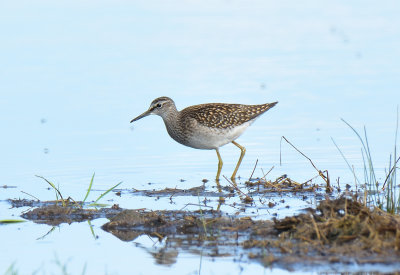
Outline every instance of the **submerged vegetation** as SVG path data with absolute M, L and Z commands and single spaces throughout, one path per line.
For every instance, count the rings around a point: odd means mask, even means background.
M 55 253 L 54 258 L 51 262 L 51 268 L 55 269 L 56 273 L 55 274 L 67 275 L 74 274 L 68 270 L 68 263 L 69 261 L 65 262 L 65 263 L 61 261 L 57 255 Z M 24 274 L 19 271 L 17 264 L 14 262 L 7 268 L 3 274 L 6 275 L 13 275 Z M 33 275 L 40 274 L 48 274 L 48 270 L 47 270 L 42 266 L 43 267 L 38 267 L 31 273 L 29 273 Z M 87 270 L 87 266 L 85 263 L 82 269 L 81 275 L 85 275 Z M 1 269 L 0 272 L 2 271 Z M 55 273 L 50 273 L 53 274 Z

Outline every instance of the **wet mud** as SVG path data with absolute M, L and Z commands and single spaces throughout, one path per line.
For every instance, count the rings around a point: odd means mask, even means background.
M 50 225 L 55 226 L 65 223 L 70 224 L 74 222 L 79 222 L 101 218 L 109 218 L 115 215 L 122 210 L 117 206 L 110 208 L 90 209 L 86 209 L 78 207 L 70 206 L 63 206 L 58 203 L 56 204 L 46 204 L 40 207 L 34 209 L 22 214 L 21 217 L 36 222 L 34 223 L 46 224 Z
M 217 192 L 207 191 L 205 185 L 201 185 L 201 186 L 194 187 L 189 189 L 169 188 L 167 188 L 159 190 L 143 190 L 133 189 L 131 192 L 132 194 L 137 195 L 152 197 L 167 196 L 207 196 L 214 197 L 225 196 L 229 196 L 229 194 L 223 193 L 222 194 Z M 224 188 L 225 190 L 223 191 L 230 191 L 229 187 L 228 188 Z
M 109 208 L 89 209 L 72 204 L 63 207 L 59 202 L 9 201 L 15 207 L 28 206 L 36 208 L 24 213 L 22 217 L 35 222 L 56 225 L 108 217 L 109 221 L 102 226 L 103 230 L 126 242 L 134 242 L 141 236 L 148 236 L 160 245 L 157 249 L 142 248 L 152 255 L 159 264 L 171 265 L 176 261 L 179 253 L 184 251 L 197 255 L 216 257 L 232 256 L 240 260 L 257 261 L 266 266 L 278 266 L 291 270 L 297 265 L 321 266 L 329 264 L 388 264 L 393 265 L 400 264 L 400 217 L 386 213 L 376 208 L 372 209 L 364 205 L 360 199 L 348 193 L 334 198 L 327 196 L 319 202 L 316 208 L 305 209 L 303 213 L 281 219 L 261 220 L 256 217 L 225 213 L 218 210 L 208 210 L 188 211 L 177 210 L 163 211 L 151 211 L 144 209 L 122 209 L 115 205 Z M 254 193 L 260 196 L 266 193 L 277 194 L 281 192 L 290 192 L 304 196 L 309 192 L 322 198 L 324 189 L 309 182 L 300 184 L 283 177 L 273 183 L 258 179 L 246 182 L 247 189 L 241 192 L 246 196 L 252 197 Z M 190 195 L 194 196 L 205 195 L 209 192 L 200 186 L 188 190 L 178 189 L 166 189 L 159 191 L 134 190 L 133 192 L 145 196 L 181 196 Z M 227 186 L 223 196 L 240 196 L 236 186 Z M 221 196 L 220 192 L 212 192 L 214 197 Z
M 240 250 L 242 255 L 250 259 L 258 260 L 266 266 L 275 265 L 283 266 L 287 268 L 296 264 L 304 263 L 320 265 L 332 263 L 353 264 L 378 263 L 391 264 L 400 260 L 400 219 L 377 209 L 370 210 L 352 198 L 341 197 L 335 200 L 326 200 L 321 202 L 316 209 L 309 209 L 307 213 L 278 220 L 268 221 L 254 220 L 248 217 L 239 218 L 232 216 L 228 216 L 216 211 L 199 211 L 193 212 L 171 211 L 147 211 L 125 210 L 114 217 L 102 227 L 106 231 L 111 233 L 123 241 L 132 241 L 142 235 L 156 237 L 161 241 L 165 240 L 165 249 L 176 251 L 183 249 L 196 253 L 211 256 L 233 256 L 232 251 Z

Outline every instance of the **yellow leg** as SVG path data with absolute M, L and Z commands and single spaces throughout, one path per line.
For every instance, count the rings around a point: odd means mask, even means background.
M 223 162 L 220 155 L 218 148 L 216 150 L 215 148 L 218 158 L 219 162 L 218 163 L 218 169 L 216 177 L 216 180 L 219 181 L 219 178 L 223 164 Z
M 244 147 L 240 145 L 234 141 L 232 141 L 233 144 L 239 148 L 240 148 L 241 152 L 241 154 L 236 166 L 236 167 L 231 177 L 232 180 L 234 180 L 236 176 L 236 174 L 241 163 L 246 151 L 245 147 Z

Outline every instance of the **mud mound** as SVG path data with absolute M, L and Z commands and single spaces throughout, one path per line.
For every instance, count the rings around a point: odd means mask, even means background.
M 41 223 L 55 226 L 64 223 L 80 222 L 94 219 L 107 217 L 108 218 L 115 215 L 122 210 L 116 207 L 111 208 L 91 209 L 86 209 L 75 207 L 70 206 L 52 205 L 44 205 L 44 206 L 36 208 L 23 214 L 22 217 L 26 219 L 31 220 L 37 223 Z
M 275 220 L 275 227 L 280 233 L 280 238 L 284 240 L 296 239 L 299 241 L 308 243 L 317 248 L 324 246 L 324 253 L 368 256 L 376 253 L 380 255 L 388 255 L 399 254 L 400 244 L 400 217 L 389 214 L 379 209 L 375 208 L 371 210 L 354 199 L 344 197 L 334 200 L 323 200 L 315 210 L 309 210 L 309 213 L 287 218 L 280 220 Z

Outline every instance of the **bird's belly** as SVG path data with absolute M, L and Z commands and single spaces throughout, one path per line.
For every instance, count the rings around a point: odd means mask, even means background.
M 231 128 L 222 129 L 214 128 L 210 128 L 203 126 L 198 126 L 198 128 L 192 132 L 190 136 L 187 138 L 186 143 L 187 146 L 199 149 L 215 149 L 220 147 L 226 144 L 231 142 L 237 138 L 246 130 L 248 126 L 252 123 L 250 121 L 238 126 Z

